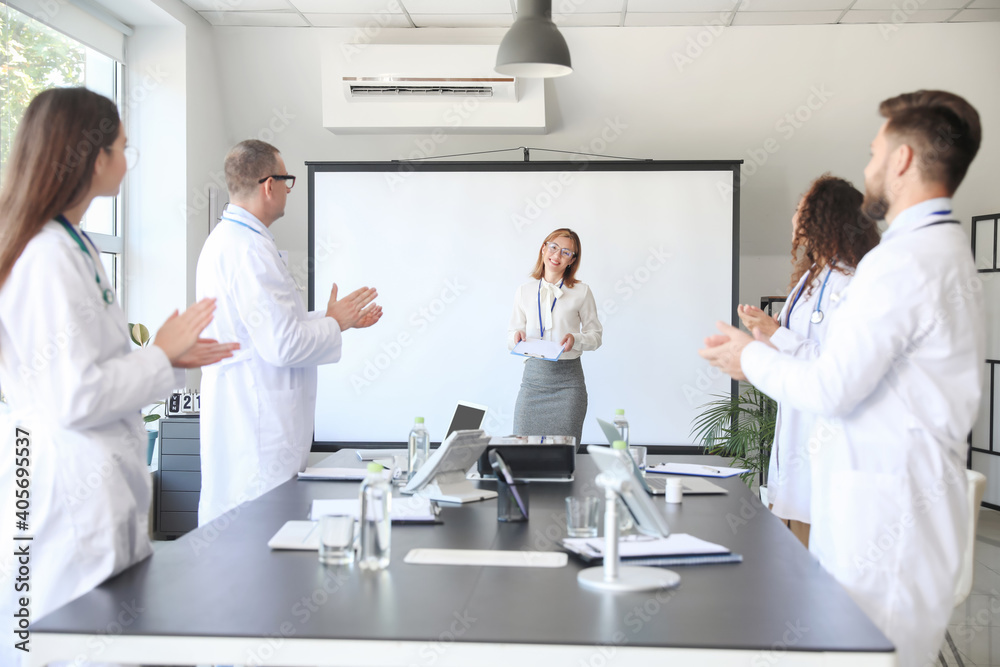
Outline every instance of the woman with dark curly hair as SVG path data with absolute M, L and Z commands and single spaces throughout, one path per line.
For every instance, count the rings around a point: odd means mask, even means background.
M 793 229 L 792 248 L 793 267 L 790 295 L 777 319 L 771 318 L 758 308 L 748 305 L 740 305 L 737 312 L 744 325 L 779 350 L 803 358 L 813 358 L 819 355 L 829 320 L 862 257 L 879 242 L 879 234 L 875 223 L 860 211 L 864 195 L 845 180 L 826 174 L 815 180 L 800 201 L 792 220 Z M 807 446 L 816 417 L 779 404 L 776 429 L 769 467 L 767 500 L 775 514 L 783 519 L 799 540 L 808 547 L 810 516 L 811 479 Z

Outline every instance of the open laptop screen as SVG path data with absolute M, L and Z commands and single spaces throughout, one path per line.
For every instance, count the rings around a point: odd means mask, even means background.
M 487 410 L 485 406 L 459 401 L 452 420 L 445 437 L 446 438 L 456 431 L 461 430 L 476 430 L 480 429 Z

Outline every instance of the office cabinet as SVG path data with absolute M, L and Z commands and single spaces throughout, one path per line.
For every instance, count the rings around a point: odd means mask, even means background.
M 157 539 L 176 538 L 197 527 L 197 515 L 201 484 L 200 457 L 200 422 L 198 418 L 185 417 L 161 420 L 159 458 L 156 489 L 156 534 Z

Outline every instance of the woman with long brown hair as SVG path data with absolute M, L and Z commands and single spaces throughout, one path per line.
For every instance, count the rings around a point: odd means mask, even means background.
M 601 346 L 603 329 L 597 315 L 596 302 L 590 288 L 575 277 L 583 254 L 579 236 L 569 228 L 560 228 L 549 234 L 542 243 L 529 281 L 518 287 L 508 333 L 508 349 L 524 340 L 537 339 L 559 342 L 564 349 L 557 361 L 526 358 L 521 387 L 515 404 L 514 435 L 558 435 L 575 436 L 579 445 L 588 401 L 584 376 L 580 359 L 582 352 L 594 350 Z
M 880 241 L 876 224 L 861 212 L 862 194 L 848 181 L 826 174 L 814 181 L 799 203 L 792 220 L 793 229 L 792 248 L 793 269 L 789 297 L 777 319 L 772 318 L 752 305 L 740 305 L 738 313 L 743 324 L 781 351 L 805 358 L 813 358 L 819 355 L 829 321 L 859 262 Z M 767 500 L 775 514 L 782 518 L 802 543 L 808 547 L 811 485 L 808 445 L 816 417 L 779 404 L 775 437 L 772 448 L 767 483 Z
M 212 318 L 214 302 L 207 299 L 167 319 L 148 348 L 132 349 L 125 319 L 96 248 L 79 224 L 95 197 L 117 195 L 126 170 L 126 137 L 113 101 L 83 88 L 49 89 L 34 98 L 21 120 L 0 192 L 0 381 L 11 410 L 0 419 L 0 492 L 5 513 L 4 534 L 33 539 L 18 544 L 31 544 L 30 592 L 16 593 L 11 585 L 0 598 L 4 618 L 11 619 L 21 597 L 29 598 L 31 623 L 151 554 L 147 523 L 151 492 L 140 409 L 184 384 L 182 369 L 213 363 L 230 355 L 237 346 L 197 338 Z M 24 515 L 14 527 L 15 509 Z M 11 572 L 9 551 L 4 571 Z

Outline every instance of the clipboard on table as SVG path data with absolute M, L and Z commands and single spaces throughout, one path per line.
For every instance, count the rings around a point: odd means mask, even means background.
M 550 361 L 557 361 L 563 352 L 563 346 L 553 341 L 549 341 L 538 339 L 530 339 L 519 342 L 511 352 L 512 355 L 545 360 Z

